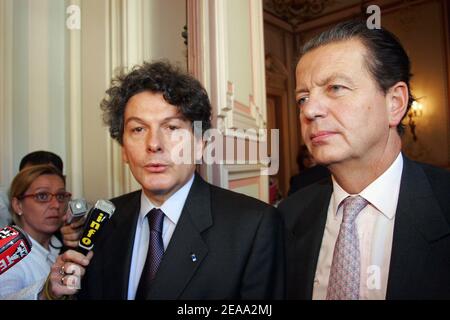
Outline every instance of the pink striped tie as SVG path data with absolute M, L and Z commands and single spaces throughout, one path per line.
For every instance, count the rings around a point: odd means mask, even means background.
M 354 196 L 343 199 L 343 219 L 340 228 L 339 234 L 335 245 L 327 292 L 326 300 L 358 300 L 360 288 L 360 256 L 359 241 L 355 221 L 357 216 L 360 212 L 369 202 L 360 196 Z

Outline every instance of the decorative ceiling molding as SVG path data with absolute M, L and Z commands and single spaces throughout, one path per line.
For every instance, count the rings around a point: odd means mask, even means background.
M 265 12 L 265 19 L 271 21 L 266 17 L 270 17 L 272 24 L 280 23 L 285 30 L 287 26 L 292 27 L 294 33 L 323 26 L 324 24 L 320 22 L 325 16 L 327 21 L 340 21 L 361 15 L 365 15 L 367 7 L 375 1 L 369 0 L 263 0 L 263 7 Z M 375 3 L 383 9 L 383 14 L 394 10 L 405 9 L 428 2 L 437 0 L 379 0 Z M 409 24 L 408 18 L 404 17 L 405 24 Z
M 327 6 L 332 6 L 341 1 L 334 0 L 264 0 L 264 9 L 285 21 L 289 23 L 294 27 L 301 23 L 312 19 L 323 14 Z

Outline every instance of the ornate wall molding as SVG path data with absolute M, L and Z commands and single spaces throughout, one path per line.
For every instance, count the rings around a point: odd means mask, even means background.
M 249 62 L 251 71 L 250 86 L 249 92 L 243 92 L 237 95 L 238 90 L 243 90 L 237 84 L 230 80 L 229 70 L 228 66 L 232 63 L 246 63 L 242 61 L 229 61 L 228 54 L 230 47 L 227 23 L 230 23 L 228 8 L 224 0 L 210 0 L 210 42 L 211 54 L 210 58 L 211 82 L 211 99 L 216 115 L 213 121 L 219 131 L 226 137 L 244 140 L 256 141 L 258 137 L 258 129 L 266 127 L 265 83 L 264 56 L 263 25 L 262 3 L 258 0 L 248 0 L 249 10 L 248 25 L 250 37 L 250 58 Z M 253 168 L 248 164 L 244 166 L 216 164 L 212 170 L 213 176 L 212 182 L 225 188 L 229 188 L 229 183 L 237 179 L 236 175 L 241 169 L 247 171 L 250 179 L 258 176 L 258 194 L 251 194 L 263 200 L 268 200 L 268 183 L 267 176 L 260 176 L 260 167 Z M 253 136 L 236 129 L 253 129 L 257 134 Z M 248 101 L 241 101 L 236 96 L 248 96 Z M 232 50 L 239 50 L 239 48 L 232 48 Z
M 0 70 L 2 70 L 0 77 L 0 161 L 1 165 L 0 176 L 0 185 L 6 189 L 9 188 L 9 183 L 13 177 L 13 161 L 12 138 L 12 83 L 11 79 L 13 74 L 12 67 L 12 55 L 13 27 L 12 17 L 13 15 L 13 5 L 12 0 L 0 1 Z
M 82 137 L 82 106 L 81 99 L 82 95 L 81 88 L 81 30 L 73 30 L 69 32 L 69 48 L 68 52 L 69 68 L 69 108 L 70 130 L 69 137 L 70 145 L 68 149 L 70 166 L 70 189 L 76 198 L 84 195 L 83 188 L 83 156 L 82 152 L 83 148 Z M 71 0 L 69 5 L 74 5 L 81 6 L 81 0 Z
M 222 165 L 222 180 L 225 181 L 224 187 L 231 190 L 235 190 L 239 188 L 251 186 L 255 186 L 258 190 L 257 194 L 249 194 L 249 195 L 262 199 L 265 197 L 265 192 L 264 177 L 260 175 L 262 165 L 251 165 L 248 164 L 244 165 Z
M 106 28 L 108 36 L 106 43 L 108 60 L 107 61 L 105 82 L 107 87 L 109 87 L 111 78 L 117 75 L 120 70 L 129 70 L 135 65 L 140 64 L 144 61 L 144 57 L 149 56 L 149 43 L 146 34 L 151 26 L 151 22 L 144 16 L 150 12 L 148 1 L 138 0 L 134 1 L 108 0 L 107 13 L 107 24 Z M 114 140 L 108 137 L 108 146 L 107 150 L 108 156 L 108 172 L 111 173 L 108 181 L 109 193 L 113 196 L 115 196 L 142 188 L 133 177 L 127 165 L 123 163 L 122 158 L 121 146 Z

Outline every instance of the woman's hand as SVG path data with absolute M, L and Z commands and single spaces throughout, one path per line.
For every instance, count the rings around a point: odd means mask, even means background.
M 80 288 L 81 278 L 85 273 L 85 269 L 88 265 L 94 253 L 91 251 L 86 255 L 73 250 L 69 250 L 58 256 L 54 264 L 52 265 L 50 273 L 44 287 L 39 296 L 39 299 L 44 300 L 54 300 L 63 299 L 67 296 L 76 294 Z
M 60 228 L 60 230 L 63 240 L 64 245 L 69 248 L 76 248 L 78 245 L 78 243 L 82 233 L 84 224 L 86 218 L 84 217 L 80 219 L 77 219 L 70 224 L 66 224 Z

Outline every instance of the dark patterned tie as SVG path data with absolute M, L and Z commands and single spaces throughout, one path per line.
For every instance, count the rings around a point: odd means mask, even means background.
M 355 220 L 357 216 L 360 212 L 369 202 L 360 196 L 354 196 L 343 199 L 343 219 L 340 228 L 339 234 L 335 245 L 329 280 L 326 300 L 359 300 L 360 278 L 360 257 L 359 240 Z
M 164 214 L 160 209 L 154 208 L 147 215 L 150 231 L 150 236 L 148 250 L 146 259 L 139 283 L 137 290 L 135 300 L 144 300 L 150 288 L 152 282 L 156 274 L 164 253 L 164 246 L 162 237 L 162 233 Z

